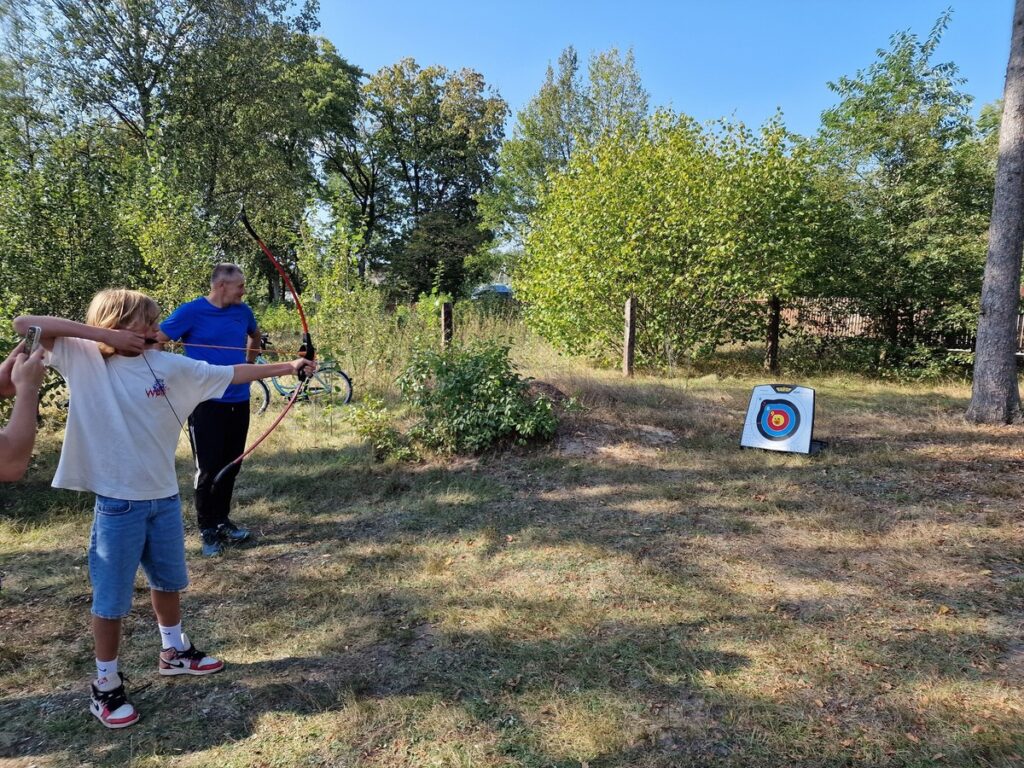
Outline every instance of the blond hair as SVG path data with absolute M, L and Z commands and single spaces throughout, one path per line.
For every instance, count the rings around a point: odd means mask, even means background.
M 114 329 L 123 329 L 140 322 L 144 323 L 148 326 L 155 322 L 160 313 L 159 306 L 152 298 L 138 291 L 117 288 L 100 291 L 93 298 L 86 313 L 86 324 L 95 327 Z M 117 353 L 115 349 L 103 343 L 99 343 L 100 350 L 105 358 Z

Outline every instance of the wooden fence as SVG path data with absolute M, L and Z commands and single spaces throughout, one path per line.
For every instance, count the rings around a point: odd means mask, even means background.
M 876 338 L 882 335 L 879 329 L 872 324 L 870 318 L 857 312 L 852 301 L 844 299 L 801 299 L 789 303 L 782 310 L 782 321 L 788 328 L 812 335 L 836 338 Z M 976 334 L 966 332 L 945 335 L 934 340 L 935 346 L 944 348 L 950 351 L 973 351 L 976 343 Z M 1024 356 L 1024 312 L 1020 312 L 1016 322 L 1016 335 L 1017 353 Z

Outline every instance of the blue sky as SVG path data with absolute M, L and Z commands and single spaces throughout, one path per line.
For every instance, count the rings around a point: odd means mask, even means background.
M 816 131 L 821 111 L 836 102 L 826 82 L 868 67 L 893 32 L 909 29 L 924 38 L 944 8 L 953 7 L 953 19 L 938 50 L 936 61 L 954 61 L 967 81 L 963 89 L 976 98 L 975 108 L 1001 97 L 1009 47 L 1013 0 L 678 0 L 589 0 L 434 0 L 321 0 L 321 34 L 332 41 L 346 59 L 370 73 L 409 55 L 421 65 L 438 64 L 454 69 L 466 67 L 479 71 L 509 104 L 513 115 L 539 90 L 547 67 L 567 45 L 574 45 L 582 57 L 613 47 L 634 49 L 637 67 L 654 106 L 669 106 L 703 121 L 730 115 L 757 126 L 781 107 L 787 128 L 805 134 Z

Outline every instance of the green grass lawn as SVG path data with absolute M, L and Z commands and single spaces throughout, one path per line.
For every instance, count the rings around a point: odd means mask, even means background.
M 186 632 L 229 663 L 224 673 L 205 679 L 163 679 L 156 674 L 158 635 L 141 579 L 134 613 L 126 622 L 122 661 L 143 720 L 124 732 L 106 732 L 87 712 L 87 688 L 93 669 L 86 559 L 92 499 L 49 489 L 60 436 L 43 434 L 39 459 L 26 481 L 0 489 L 0 766 L 518 766 L 572 768 L 703 766 L 1024 766 L 1024 531 L 1021 505 L 1022 428 L 968 426 L 962 420 L 969 393 L 965 387 L 900 387 L 849 379 L 801 381 L 818 389 L 817 435 L 831 446 L 814 459 L 737 448 L 752 379 L 635 379 L 564 365 L 531 372 L 581 400 L 586 410 L 567 416 L 552 447 L 408 465 L 374 465 L 340 414 L 303 407 L 247 462 L 237 488 L 235 518 L 257 530 L 256 541 L 215 560 L 201 559 L 190 502 L 186 501 L 191 588 L 184 598 Z M 178 475 L 188 494 L 190 457 L 182 439 Z

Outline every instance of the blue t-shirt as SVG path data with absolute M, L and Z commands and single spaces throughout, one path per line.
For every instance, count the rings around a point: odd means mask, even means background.
M 245 348 L 249 335 L 257 332 L 258 328 L 254 314 L 247 304 L 234 304 L 219 308 L 210 303 L 204 295 L 180 306 L 165 320 L 160 324 L 160 330 L 171 339 L 184 342 L 184 350 L 187 357 L 208 362 L 215 365 L 234 365 L 246 362 Z M 216 402 L 243 402 L 249 399 L 249 383 L 230 385 Z M 234 347 L 229 349 L 209 347 Z

